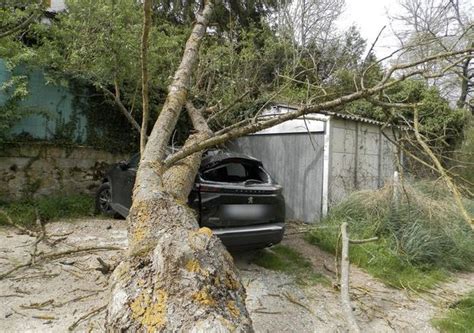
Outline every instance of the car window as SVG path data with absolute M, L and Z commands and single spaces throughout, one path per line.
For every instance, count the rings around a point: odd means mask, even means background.
M 254 181 L 257 183 L 270 183 L 270 178 L 263 168 L 259 164 L 255 163 L 240 163 L 232 162 L 230 163 L 224 163 L 203 172 L 202 171 L 201 177 L 205 180 L 217 182 L 239 182 Z

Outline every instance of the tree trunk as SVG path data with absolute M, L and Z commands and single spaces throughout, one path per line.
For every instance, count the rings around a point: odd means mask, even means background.
M 461 83 L 461 87 L 460 96 L 457 102 L 457 106 L 460 108 L 466 108 L 467 103 L 467 97 L 469 92 L 470 76 L 469 70 L 470 68 L 470 63 L 472 59 L 472 57 L 467 57 L 469 58 L 465 59 L 462 65 Z M 474 42 L 471 42 L 470 47 L 474 49 Z
M 144 0 L 143 5 L 144 8 L 143 13 L 143 27 L 141 45 L 141 63 L 142 79 L 141 77 L 142 85 L 142 121 L 140 137 L 140 153 L 143 154 L 147 139 L 147 135 L 149 116 L 149 100 L 148 77 L 148 42 L 151 23 L 152 18 L 151 15 L 152 0 Z
M 187 43 L 182 61 L 169 88 L 168 97 L 146 145 L 137 174 L 132 207 L 128 218 L 129 228 L 128 232 L 129 244 L 128 257 L 116 269 L 111 278 L 111 299 L 109 303 L 106 321 L 107 331 L 200 332 L 252 332 L 251 320 L 245 306 L 245 290 L 234 267 L 232 258 L 220 241 L 209 228 L 199 228 L 194 212 L 187 206 L 186 202 L 200 164 L 202 152 L 191 154 L 166 170 L 162 165 L 170 137 L 186 99 L 191 72 L 197 58 L 200 43 L 206 31 L 207 21 L 212 9 L 212 2 L 208 2 L 201 15 L 197 16 L 195 25 Z M 199 111 L 188 106 L 189 113 L 197 132 L 188 138 L 185 147 L 209 138 L 212 133 L 199 120 Z

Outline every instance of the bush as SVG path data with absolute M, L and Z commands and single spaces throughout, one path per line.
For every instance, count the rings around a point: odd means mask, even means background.
M 36 208 L 41 218 L 47 221 L 60 219 L 61 218 L 75 218 L 83 216 L 93 215 L 94 211 L 94 197 L 83 195 L 72 195 L 70 196 L 53 196 L 36 199 L 30 199 L 8 203 L 0 204 L 0 209 L 4 210 L 12 219 L 14 222 L 27 227 L 34 226 L 36 219 Z M 3 216 L 0 216 L 0 225 L 7 224 Z
M 393 199 L 394 188 L 391 183 L 378 190 L 356 192 L 344 202 L 333 208 L 327 218 L 309 234 L 308 240 L 327 250 L 335 252 L 338 247 L 339 229 L 341 223 L 348 222 L 351 238 L 368 238 L 376 236 L 380 238 L 378 242 L 351 246 L 351 261 L 366 269 L 375 276 L 394 286 L 418 289 L 430 288 L 438 281 L 446 278 L 448 270 L 472 270 L 474 266 L 474 235 L 470 227 L 462 218 L 448 190 L 441 183 L 427 182 L 419 182 L 413 185 L 406 184 L 400 190 L 398 203 Z M 466 205 L 470 211 L 474 210 L 473 201 L 466 200 Z

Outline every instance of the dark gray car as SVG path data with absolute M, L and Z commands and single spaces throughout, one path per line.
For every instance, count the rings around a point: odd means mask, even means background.
M 246 155 L 218 150 L 212 150 L 205 153 L 193 189 L 188 197 L 189 204 L 198 214 L 198 219 L 200 226 L 210 227 L 228 248 L 261 248 L 279 243 L 282 239 L 284 230 L 285 206 L 281 186 L 275 183 L 260 161 L 252 157 Z M 97 193 L 96 203 L 99 210 L 107 214 L 118 214 L 124 217 L 128 215 L 132 200 L 132 192 L 139 160 L 139 156 L 135 155 L 127 162 L 123 161 L 113 166 L 106 175 Z

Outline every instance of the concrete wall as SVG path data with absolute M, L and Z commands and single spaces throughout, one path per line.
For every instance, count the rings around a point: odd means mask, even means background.
M 240 138 L 230 145 L 230 148 L 253 156 L 261 160 L 266 168 L 278 183 L 282 185 L 286 203 L 286 219 L 296 219 L 311 222 L 321 219 L 323 171 L 324 133 L 313 133 L 309 135 L 305 133 L 295 133 L 293 134 L 259 134 Z
M 369 189 L 375 189 L 382 186 L 387 178 L 392 177 L 395 170 L 395 147 L 383 136 L 379 126 L 366 123 L 333 118 L 330 123 L 330 151 L 329 184 L 329 201 L 330 205 L 337 204 L 345 198 L 352 192 L 356 190 Z M 384 133 L 392 138 L 392 136 L 389 129 L 386 129 Z
M 13 147 L 3 147 L 0 151 L 0 200 L 6 201 L 18 199 L 25 197 L 34 197 L 55 194 L 65 194 L 94 193 L 97 188 L 104 173 L 111 164 L 127 157 L 85 147 L 63 148 L 42 144 L 32 144 Z

